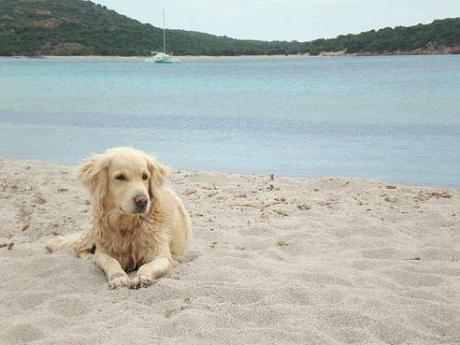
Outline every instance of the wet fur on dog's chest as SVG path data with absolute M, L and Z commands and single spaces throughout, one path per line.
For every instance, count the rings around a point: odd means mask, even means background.
M 167 235 L 164 230 L 160 228 L 157 217 L 124 216 L 115 214 L 107 215 L 106 221 L 99 228 L 99 237 L 96 242 L 99 247 L 106 253 L 118 261 L 125 271 L 131 271 L 152 260 L 159 255 L 160 245 L 164 241 L 168 242 Z
M 139 235 L 135 235 L 119 230 L 120 236 L 108 243 L 103 247 L 104 251 L 117 260 L 125 271 L 129 272 L 134 270 L 149 260 L 145 260 L 147 250 L 140 239 L 139 240 Z

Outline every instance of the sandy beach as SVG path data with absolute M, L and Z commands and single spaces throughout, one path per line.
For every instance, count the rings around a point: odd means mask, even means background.
M 172 170 L 169 183 L 183 199 L 192 216 L 194 237 L 186 262 L 148 288 L 139 290 L 108 290 L 104 275 L 92 262 L 75 259 L 70 250 L 48 255 L 43 244 L 52 236 L 70 233 L 88 228 L 89 208 L 83 189 L 74 179 L 75 167 L 54 165 L 37 162 L 0 159 L 0 271 L 0 344 L 319 344 L 402 344 L 407 345 L 460 344 L 460 191 L 452 189 L 414 187 L 350 178 L 300 179 Z

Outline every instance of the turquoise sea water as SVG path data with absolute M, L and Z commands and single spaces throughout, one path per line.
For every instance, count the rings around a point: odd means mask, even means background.
M 156 154 L 163 161 L 178 168 L 292 176 L 353 176 L 410 184 L 460 187 L 460 56 L 414 56 L 410 57 L 358 57 L 195 61 L 188 61 L 170 65 L 150 64 L 138 61 L 62 61 L 35 59 L 0 59 L 0 156 L 18 159 L 31 159 L 74 164 L 89 154 L 112 146 L 131 145 Z

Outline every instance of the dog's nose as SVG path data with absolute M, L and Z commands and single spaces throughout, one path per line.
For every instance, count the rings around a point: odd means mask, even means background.
M 144 195 L 138 195 L 133 199 L 136 206 L 136 207 L 141 208 L 145 208 L 147 206 L 148 202 L 148 198 Z

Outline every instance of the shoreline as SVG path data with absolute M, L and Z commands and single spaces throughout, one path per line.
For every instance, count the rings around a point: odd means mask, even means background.
M 320 56 L 296 55 L 253 55 L 231 56 L 196 56 L 188 55 L 186 56 L 172 56 L 182 61 L 198 61 L 231 60 L 257 60 L 280 59 L 292 59 L 313 58 L 322 57 Z M 92 55 L 88 56 L 18 56 L 9 56 L 11 57 L 3 56 L 0 59 L 33 59 L 56 60 L 82 61 L 86 60 L 117 61 L 143 61 L 150 56 L 103 56 Z
M 316 180 L 332 180 L 337 179 L 347 181 L 355 181 L 367 183 L 377 184 L 394 185 L 406 188 L 431 189 L 441 189 L 447 191 L 460 192 L 460 187 L 432 184 L 425 185 L 407 182 L 391 182 L 384 179 L 339 175 L 310 175 L 300 176 L 251 173 L 245 173 L 216 170 L 197 170 L 167 165 L 172 171 L 181 172 L 188 174 L 201 174 L 226 175 L 236 177 L 247 177 L 263 179 L 270 179 L 272 175 L 276 179 L 280 179 L 298 182 L 310 182 Z M 27 158 L 21 159 L 13 158 L 6 156 L 0 156 L 0 163 L 5 162 L 9 162 L 13 164 L 23 164 L 38 165 L 56 167 L 63 167 L 69 169 L 74 169 L 80 165 L 79 163 L 65 163 Z
M 244 61 L 249 60 L 267 60 L 272 59 L 277 60 L 319 58 L 344 57 L 376 57 L 409 56 L 445 56 L 460 55 L 460 54 L 456 53 L 430 52 L 429 53 L 423 52 L 400 52 L 384 54 L 368 54 L 364 53 L 360 54 L 349 54 L 341 52 L 324 52 L 317 55 L 302 54 L 286 55 L 249 55 L 227 56 L 207 56 L 203 55 L 197 56 L 190 55 L 180 56 L 173 56 L 181 61 L 203 61 L 226 60 L 239 60 Z M 46 55 L 44 56 L 0 56 L 0 59 L 33 59 L 82 61 L 86 60 L 117 61 L 143 61 L 150 56 L 104 56 L 98 55 L 76 56 L 50 56 Z

